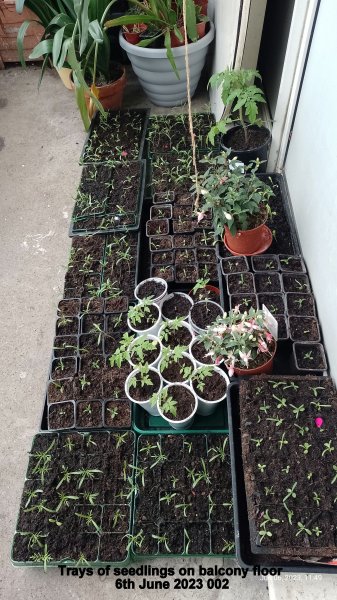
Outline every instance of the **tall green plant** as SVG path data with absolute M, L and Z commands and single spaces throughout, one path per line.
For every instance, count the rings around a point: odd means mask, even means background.
M 159 33 L 138 43 L 139 46 L 144 47 L 148 46 L 159 37 L 163 36 L 168 59 L 177 77 L 180 78 L 174 59 L 171 44 L 171 33 L 175 34 L 178 39 L 182 42 L 183 38 L 180 28 L 183 22 L 183 0 L 146 0 L 146 2 L 142 2 L 138 0 L 129 0 L 129 4 L 137 7 L 138 11 L 134 13 L 110 20 L 105 23 L 105 28 L 143 23 L 154 27 Z M 188 37 L 193 41 L 198 40 L 197 26 L 197 12 L 194 0 L 186 0 L 186 28 Z
M 17 42 L 21 64 L 25 67 L 23 48 L 23 41 L 27 30 L 32 22 L 37 22 L 45 28 L 41 41 L 37 44 L 31 53 L 29 58 L 33 60 L 44 57 L 41 69 L 40 84 L 47 67 L 50 63 L 58 69 L 68 65 L 73 71 L 73 79 L 78 107 L 86 130 L 90 127 L 90 121 L 85 100 L 85 93 L 89 94 L 93 103 L 101 113 L 106 114 L 99 100 L 95 84 L 97 72 L 101 74 L 108 80 L 109 76 L 110 52 L 110 43 L 103 26 L 109 10 L 116 0 L 16 0 L 16 10 L 21 13 L 25 5 L 31 9 L 39 19 L 26 21 L 21 26 L 18 33 Z M 89 77 L 94 85 L 90 87 L 87 83 Z

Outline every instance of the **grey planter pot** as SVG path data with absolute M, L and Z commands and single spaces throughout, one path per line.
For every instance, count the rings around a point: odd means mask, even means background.
M 166 55 L 166 49 L 142 48 L 127 42 L 120 30 L 119 39 L 121 47 L 126 51 L 132 67 L 149 99 L 156 105 L 169 107 L 184 104 L 187 99 L 185 59 L 185 46 L 174 48 L 172 50 L 179 74 L 181 79 L 177 78 Z M 190 72 L 191 97 L 195 92 L 205 61 L 208 48 L 214 37 L 214 26 L 211 21 L 209 32 L 202 38 L 196 42 L 188 44 Z

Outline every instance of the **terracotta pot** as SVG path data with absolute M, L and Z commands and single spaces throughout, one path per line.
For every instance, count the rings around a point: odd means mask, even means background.
M 208 4 L 208 0 L 195 0 L 195 4 L 201 8 L 201 9 L 200 13 L 203 15 L 207 15 Z
M 112 83 L 106 85 L 98 86 L 99 94 L 98 98 L 102 105 L 105 110 L 112 109 L 117 109 L 121 108 L 122 103 L 123 99 L 124 90 L 126 83 L 126 76 L 125 67 L 121 65 L 122 73 L 120 78 Z M 86 102 L 88 109 L 90 104 L 90 96 L 87 94 L 85 94 Z
M 172 32 L 170 34 L 171 42 L 171 46 L 172 48 L 179 47 L 185 45 L 184 38 L 184 27 L 182 26 L 183 27 L 179 27 L 179 30 L 182 35 L 183 39 L 182 41 L 179 40 L 176 35 Z
M 196 28 L 197 26 L 198 39 L 200 39 L 204 37 L 205 36 L 206 28 L 206 22 L 200 22 L 199 24 L 198 22 Z
M 139 26 L 138 26 L 140 30 L 139 32 L 133 32 L 132 30 L 133 25 L 126 26 L 124 27 L 132 29 L 130 30 L 123 30 L 123 34 L 126 40 L 130 43 L 134 45 L 140 42 L 140 34 L 145 31 L 146 31 L 148 25 L 144 24 L 139 24 Z
M 225 225 L 226 241 L 228 246 L 233 252 L 244 256 L 252 254 L 256 252 L 260 249 L 264 239 L 264 233 L 265 229 L 264 226 L 265 222 L 255 228 L 244 231 L 237 231 L 236 235 L 234 236 L 231 234 L 229 228 Z
M 267 374 L 272 373 L 273 367 L 273 363 L 277 347 L 277 344 L 275 344 L 275 348 L 273 353 L 269 360 L 265 363 L 261 365 L 258 367 L 250 369 L 238 368 L 235 367 L 234 370 L 235 375 L 240 376 L 250 376 L 257 375 L 265 373 Z

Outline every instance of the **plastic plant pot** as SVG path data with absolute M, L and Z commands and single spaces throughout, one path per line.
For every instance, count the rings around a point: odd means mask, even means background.
M 125 385 L 125 392 L 128 399 L 134 404 L 143 408 L 150 414 L 154 416 L 160 415 L 157 405 L 152 406 L 150 400 L 140 401 L 135 400 L 132 395 L 132 390 L 130 390 L 130 381 L 139 371 L 138 369 L 134 369 L 129 375 L 126 380 Z M 160 380 L 160 385 L 157 391 L 158 394 L 162 390 L 163 382 L 162 378 L 158 370 L 151 367 L 149 371 L 156 373 Z
M 287 309 L 289 316 L 302 316 L 300 315 L 309 316 L 316 316 L 315 301 L 313 295 L 308 293 L 301 294 L 301 293 L 288 292 L 285 296 L 286 296 Z
M 150 220 L 165 219 L 171 219 L 172 217 L 172 205 L 170 204 L 160 204 L 162 205 L 157 205 L 151 206 L 150 211 Z
M 284 294 L 280 293 L 272 293 L 270 294 L 266 293 L 257 294 L 258 299 L 258 303 L 259 309 L 263 309 L 262 308 L 264 304 L 271 314 L 276 315 L 280 315 L 285 313 L 286 309 L 285 302 L 285 298 Z
M 173 241 L 173 247 L 176 249 L 183 249 L 194 248 L 195 246 L 195 236 L 192 234 L 177 234 L 173 236 L 172 235 Z
M 289 316 L 289 325 L 290 339 L 295 342 L 296 341 L 301 342 L 305 341 L 320 342 L 320 330 L 319 326 L 318 321 L 315 317 L 307 316 Z
M 295 342 L 293 345 L 293 354 L 295 366 L 299 373 L 304 373 L 322 375 L 326 372 L 328 367 L 327 364 L 324 348 L 321 343 L 309 342 Z
M 222 258 L 221 261 L 221 270 L 223 275 L 225 276 L 232 273 L 241 273 L 249 271 L 249 267 L 247 257 L 243 256 L 234 257 L 230 257 Z
M 278 293 L 283 291 L 282 286 L 282 280 L 280 274 L 276 272 L 270 272 L 260 272 L 254 273 L 254 277 L 255 285 L 257 293 Z
M 260 255 L 251 257 L 253 271 L 255 272 L 276 271 L 280 271 L 281 269 L 279 261 L 279 256 L 270 254 L 271 255 L 264 255 Z
M 161 369 L 162 366 L 160 361 L 158 368 L 158 372 L 159 371 L 163 380 L 163 386 L 173 384 L 181 385 L 179 384 L 183 383 L 189 385 L 190 378 L 191 376 L 189 375 L 184 379 L 181 381 L 169 381 L 171 380 L 165 378 Z M 185 352 L 184 351 L 183 356 L 183 357 L 187 359 L 191 364 L 192 372 L 194 372 L 196 368 L 196 364 L 193 358 L 189 353 Z
M 165 325 L 163 322 L 159 330 L 158 336 L 161 341 L 163 346 L 166 347 L 172 347 L 172 348 L 177 345 L 186 345 L 184 344 L 174 344 L 174 346 L 169 346 L 163 337 L 163 336 Z M 184 321 L 182 321 L 178 329 L 182 328 L 187 330 L 190 334 L 192 339 L 193 339 L 195 334 L 194 333 L 193 329 L 188 322 Z M 170 321 L 171 320 L 167 320 L 166 323 Z
M 148 220 L 146 224 L 146 236 L 148 237 L 159 236 L 165 236 L 169 234 L 169 220 L 164 218 L 162 219 Z
M 168 385 L 165 389 L 168 395 L 173 392 L 172 388 L 178 387 L 183 388 L 191 394 L 194 398 L 194 407 L 192 411 L 189 416 L 182 420 L 175 420 L 171 418 L 164 414 L 160 406 L 160 403 L 158 403 L 158 412 L 161 417 L 174 429 L 186 429 L 190 428 L 193 423 L 198 406 L 198 401 L 196 396 L 194 392 L 191 387 L 185 384 L 181 383 L 179 384 L 172 384 Z
M 230 294 L 247 293 L 256 293 L 254 275 L 248 272 L 243 273 L 230 274 L 226 276 L 227 291 L 230 296 Z
M 61 402 L 50 404 L 48 406 L 48 430 L 53 431 L 71 429 L 75 427 L 75 402 L 71 400 L 69 401 Z M 58 427 L 54 420 L 56 414 L 66 418 L 62 426 Z
M 174 280 L 174 269 L 173 265 L 157 265 L 151 267 L 151 276 L 154 277 L 158 277 L 165 280 L 167 282 L 173 282 Z
M 161 306 L 163 301 L 167 294 L 167 283 L 164 279 L 157 277 L 151 277 L 139 283 L 135 289 L 134 294 L 136 299 L 140 302 L 146 296 L 141 296 L 140 293 L 143 287 L 147 285 L 153 285 L 158 284 L 163 289 L 158 293 L 160 294 L 154 295 L 150 293 L 148 295 L 153 297 L 153 304 L 155 304 L 159 307 Z
M 175 198 L 175 193 L 172 191 L 168 191 L 166 192 L 159 192 L 154 194 L 153 199 L 153 204 L 155 205 L 169 203 L 173 203 Z
M 173 246 L 173 240 L 172 236 L 168 235 L 170 236 L 152 236 L 149 238 L 150 250 L 151 253 L 158 252 L 165 252 L 169 250 L 172 250 Z
M 279 256 L 280 270 L 283 272 L 293 272 L 306 273 L 306 268 L 302 256 L 280 254 Z
M 171 250 L 165 250 L 167 251 L 152 252 L 151 255 L 151 265 L 152 267 L 165 266 L 173 265 L 174 261 L 174 252 Z
M 157 336 L 146 334 L 148 335 L 138 336 L 130 345 L 129 350 L 129 354 L 130 358 L 129 361 L 133 369 L 137 369 L 139 363 L 135 362 L 135 358 L 133 358 L 132 354 L 132 350 L 134 346 L 140 343 L 140 340 L 146 340 L 153 341 L 157 342 L 159 351 L 157 357 L 151 362 L 144 360 L 151 368 L 156 368 L 161 360 L 162 354 L 162 344 L 160 340 Z
M 215 366 L 211 359 L 210 362 L 203 362 L 199 359 L 197 359 L 195 355 L 193 353 L 193 349 L 195 348 L 196 344 L 201 343 L 199 338 L 198 337 L 194 337 L 190 343 L 189 348 L 189 352 L 191 356 L 196 364 L 197 368 L 207 366 L 207 367 L 211 366 Z M 207 350 L 205 348 L 205 354 L 207 354 Z M 220 365 L 223 361 L 223 360 L 224 359 L 221 359 Z
M 175 292 L 171 294 L 168 294 L 163 302 L 162 307 L 162 315 L 163 321 L 167 321 L 177 317 L 184 317 L 184 319 L 188 319 L 190 309 L 191 309 L 194 303 L 192 299 L 188 294 L 181 292 Z M 188 303 L 189 307 L 184 311 L 181 310 L 179 306 L 182 300 L 184 303 Z M 169 309 L 171 305 L 174 315 L 167 317 L 165 315 L 165 311 Z
M 307 293 L 311 292 L 311 289 L 309 279 L 307 275 L 302 273 L 282 273 L 282 279 L 284 292 L 288 292 Z
M 137 329 L 137 327 L 131 324 L 131 323 L 128 316 L 127 322 L 129 329 L 135 333 L 139 336 L 144 335 L 150 335 L 157 336 L 158 333 L 162 323 L 161 309 L 160 308 L 157 304 L 153 304 L 153 306 L 155 306 L 158 311 L 158 317 L 156 321 L 152 326 L 147 329 Z
M 270 130 L 266 127 L 261 127 L 254 125 L 249 127 L 249 129 L 253 129 L 257 131 L 265 133 L 265 139 L 261 144 L 254 148 L 244 149 L 240 150 L 231 148 L 231 142 L 230 140 L 233 133 L 242 129 L 242 125 L 236 125 L 229 129 L 221 138 L 221 147 L 225 150 L 230 151 L 230 158 L 237 157 L 238 161 L 248 164 L 252 161 L 258 158 L 262 163 L 259 168 L 259 172 L 265 172 L 265 168 L 267 163 L 270 148 L 272 137 Z
M 195 303 L 190 312 L 189 317 L 189 322 L 190 326 L 194 332 L 199 334 L 205 332 L 209 325 L 213 324 L 218 316 L 224 316 L 224 311 L 220 305 L 214 302 L 209 300 L 204 301 L 200 301 Z M 193 316 L 193 312 L 198 312 L 199 309 L 206 310 L 210 310 L 213 314 L 209 318 L 209 322 L 205 323 L 203 328 L 194 322 L 195 316 Z
M 252 293 L 248 293 L 246 294 L 235 294 L 229 295 L 230 309 L 234 309 L 238 304 L 244 310 L 248 310 L 252 307 L 257 310 L 258 304 L 257 295 Z
M 227 393 L 227 389 L 230 383 L 229 379 L 227 375 L 223 370 L 216 366 L 212 366 L 212 370 L 219 374 L 226 382 L 226 391 L 219 399 L 212 401 L 207 400 L 203 398 L 200 391 L 194 386 L 192 377 L 191 382 L 191 387 L 195 393 L 197 397 L 198 403 L 197 414 L 204 416 L 208 416 L 214 413 L 218 406 L 225 401 Z M 204 385 L 207 387 L 207 377 Z M 199 368 L 196 372 L 197 372 L 201 369 Z

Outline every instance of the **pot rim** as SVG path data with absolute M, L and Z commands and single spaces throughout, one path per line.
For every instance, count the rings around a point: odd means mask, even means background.
M 137 401 L 134 399 L 129 391 L 129 384 L 131 379 L 135 374 L 139 372 L 139 368 L 135 368 L 128 376 L 125 382 L 125 386 L 124 387 L 127 398 L 133 403 L 142 406 L 150 402 L 150 399 L 145 400 L 141 401 Z M 157 393 L 160 393 L 162 389 L 163 385 L 163 380 L 161 375 L 157 369 L 153 367 L 149 367 L 149 370 L 155 373 L 159 376 L 160 381 L 160 385 L 159 389 Z
M 167 389 L 174 386 L 180 386 L 186 388 L 193 396 L 195 400 L 195 406 L 193 411 L 185 419 L 181 420 L 177 420 L 171 419 L 165 415 L 162 411 L 159 402 L 157 405 L 160 416 L 168 422 L 170 423 L 177 424 L 182 424 L 188 421 L 193 417 L 195 416 L 198 406 L 198 400 L 196 395 L 193 389 L 188 385 L 184 383 L 171 383 L 161 388 L 163 389 Z
M 121 29 L 119 36 L 119 42 L 121 46 L 128 54 L 132 54 L 144 58 L 154 58 L 158 59 L 163 58 L 167 59 L 166 48 L 144 48 L 128 43 L 124 37 Z M 203 37 L 194 42 L 192 42 L 187 45 L 189 49 L 189 54 L 196 52 L 208 46 L 212 41 L 214 39 L 215 29 L 213 22 L 209 21 L 210 28 L 208 33 Z M 185 54 L 185 45 L 177 47 L 171 49 L 174 57 L 183 57 Z
M 221 145 L 228 150 L 229 148 L 234 155 L 237 153 L 252 152 L 256 151 L 260 149 L 266 145 L 268 145 L 272 137 L 271 130 L 267 127 L 263 125 L 259 126 L 255 124 L 252 125 L 248 124 L 249 128 L 263 129 L 269 133 L 268 137 L 265 142 L 264 142 L 258 146 L 254 146 L 254 147 L 243 150 L 239 150 L 230 148 L 230 146 L 226 145 L 224 140 L 225 136 L 229 134 L 232 130 L 236 129 L 242 129 L 242 125 L 235 125 L 229 129 L 226 133 L 221 135 Z
M 206 366 L 210 366 L 213 370 L 217 372 L 225 379 L 226 383 L 226 390 L 224 395 L 220 398 L 216 400 L 208 400 L 204 398 L 196 391 L 195 390 L 193 386 L 193 376 L 192 374 L 191 381 L 191 387 L 195 393 L 198 399 L 199 401 L 199 399 L 204 403 L 211 406 L 216 405 L 223 401 L 226 397 L 228 388 L 230 381 L 228 375 L 221 368 L 216 365 L 208 365 Z M 197 371 L 203 368 L 204 367 L 199 367 L 195 370 Z

